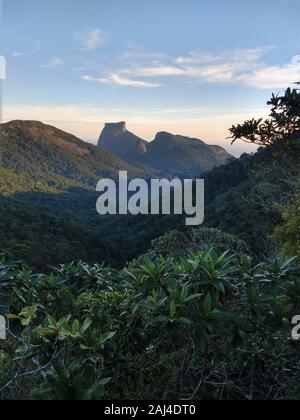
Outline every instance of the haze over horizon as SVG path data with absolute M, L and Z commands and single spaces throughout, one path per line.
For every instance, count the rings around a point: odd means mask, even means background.
M 35 0 L 20 1 L 14 0 L 2 0 L 3 14 L 1 29 L 1 54 L 5 56 L 7 63 L 7 76 L 3 91 L 3 121 L 15 119 L 39 120 L 65 130 L 87 141 L 96 143 L 105 122 L 126 121 L 129 130 L 146 140 L 153 140 L 157 131 L 166 131 L 201 139 L 210 144 L 219 144 L 235 155 L 255 150 L 252 146 L 241 144 L 230 147 L 228 128 L 232 125 L 253 117 L 266 117 L 268 110 L 266 103 L 272 92 L 278 93 L 300 79 L 300 29 L 299 25 L 300 3 L 296 0 L 254 0 L 250 3 L 230 0 L 226 9 L 222 0 L 203 1 L 193 0 L 186 2 L 172 0 L 145 2 L 134 0 L 112 0 L 108 3 L 101 0 L 55 0 L 45 3 Z M 15 20 L 15 9 L 23 19 Z

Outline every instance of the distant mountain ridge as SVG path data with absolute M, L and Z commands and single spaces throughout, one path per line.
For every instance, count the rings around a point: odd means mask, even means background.
M 127 130 L 125 121 L 118 123 L 107 123 L 104 128 L 101 134 L 98 145 L 99 147 L 112 153 L 127 161 L 133 161 L 138 159 L 143 154 L 147 153 L 148 143 Z
M 72 185 L 79 185 L 94 188 L 100 178 L 107 177 L 117 180 L 120 170 L 126 170 L 130 177 L 149 177 L 150 175 L 122 160 L 116 156 L 91 144 L 87 143 L 72 135 L 49 125 L 36 121 L 20 121 L 16 120 L 0 125 L 1 133 L 0 156 L 0 167 L 18 173 L 25 173 L 36 179 L 40 179 L 52 185 L 59 180 Z
M 163 174 L 178 176 L 199 176 L 203 173 L 228 162 L 228 160 L 232 157 L 226 150 L 219 146 L 214 146 L 208 145 L 201 140 L 173 134 L 166 132 L 162 132 L 158 133 L 153 142 L 148 142 L 138 137 L 134 134 L 127 130 L 125 121 L 118 123 L 107 123 L 104 128 L 100 136 L 98 143 L 99 148 L 110 152 L 116 155 L 122 159 L 134 165 L 145 165 Z
M 36 121 L 16 121 L 0 124 L 0 251 L 10 252 L 16 259 L 22 258 L 33 268 L 48 267 L 81 259 L 95 263 L 103 261 L 115 266 L 124 265 L 130 256 L 134 257 L 143 247 L 144 239 L 137 241 L 135 250 L 130 250 L 129 243 L 133 246 L 132 234 L 137 238 L 138 234 L 131 232 L 131 226 L 118 217 L 99 216 L 96 211 L 96 203 L 98 196 L 96 185 L 100 178 L 118 179 L 120 171 L 127 171 L 129 178 L 140 178 L 149 179 L 153 175 L 124 161 L 114 155 L 52 126 Z M 123 237 L 120 232 L 124 232 Z

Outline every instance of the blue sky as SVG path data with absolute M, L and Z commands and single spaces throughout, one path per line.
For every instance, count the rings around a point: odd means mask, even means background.
M 232 151 L 226 139 L 230 125 L 254 116 L 267 115 L 266 103 L 272 91 L 279 92 L 300 78 L 300 0 L 290 0 L 125 0 L 2 0 L 3 8 L 1 31 L 1 53 L 7 60 L 7 77 L 3 85 L 4 119 L 38 119 L 65 129 L 89 141 L 96 141 L 103 124 L 107 121 L 127 120 L 128 128 L 148 140 L 152 139 L 157 131 L 165 130 L 192 136 L 223 145 L 237 155 L 249 146 L 237 145 Z

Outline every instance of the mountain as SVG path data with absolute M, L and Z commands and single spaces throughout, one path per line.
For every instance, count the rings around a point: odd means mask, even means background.
M 98 195 L 95 190 L 96 182 L 103 177 L 117 179 L 120 170 L 127 170 L 130 178 L 148 178 L 153 176 L 153 170 L 146 171 L 129 164 L 106 151 L 86 143 L 70 134 L 51 126 L 34 121 L 13 121 L 0 126 L 0 258 L 3 251 L 27 262 L 29 266 L 38 269 L 82 259 L 92 263 L 105 262 L 116 267 L 123 266 L 130 260 L 147 250 L 152 240 L 174 225 L 170 217 L 99 216 L 96 211 L 96 203 Z
M 120 247 L 112 237 L 117 219 L 100 218 L 96 212 L 96 202 L 98 195 L 95 189 L 98 180 L 105 177 L 117 179 L 120 170 L 127 170 L 130 178 L 140 177 L 146 178 L 150 175 L 109 153 L 79 139 L 70 134 L 51 126 L 35 121 L 13 121 L 0 126 L 0 250 L 9 252 L 17 258 L 22 258 L 32 267 L 37 268 L 46 267 L 83 258 L 91 262 L 105 261 L 114 265 L 125 264 L 129 255 L 121 248 L 128 249 L 128 244 L 122 245 L 122 236 L 118 233 Z M 124 236 L 129 237 L 124 225 Z
M 107 123 L 104 128 L 99 138 L 98 147 L 104 150 L 106 150 L 129 162 L 139 161 L 141 156 L 148 152 L 147 151 L 148 143 L 127 130 L 125 121 L 118 123 Z
M 127 130 L 125 121 L 118 123 L 107 123 L 99 138 L 98 147 L 103 150 L 106 150 L 133 164 L 145 167 L 150 167 L 164 175 L 172 176 L 189 177 L 199 176 L 203 173 L 221 165 L 226 163 L 232 157 L 224 149 L 218 146 L 211 146 L 198 139 L 175 135 L 165 132 L 161 132 L 157 134 L 154 141 L 150 142 L 146 142 Z
M 95 191 L 95 185 L 100 176 L 117 177 L 119 170 L 127 170 L 132 177 L 148 177 L 151 173 L 124 162 L 108 152 L 100 149 L 54 127 L 37 122 L 27 121 L 15 121 L 0 125 L 0 253 L 4 250 L 25 261 L 33 268 L 43 268 L 82 259 L 92 263 L 104 261 L 116 267 L 124 266 L 127 262 L 146 252 L 152 240 L 171 229 L 184 229 L 184 218 L 177 216 L 97 216 L 95 206 L 98 195 Z M 206 200 L 205 224 L 235 235 L 247 242 L 256 253 L 263 252 L 265 240 L 282 220 L 277 209 L 273 210 L 274 197 L 286 195 L 286 186 L 282 173 L 271 177 L 267 170 L 272 164 L 272 152 L 263 149 L 254 155 L 244 155 L 239 159 L 235 159 L 204 174 L 206 187 Z M 193 168 L 195 153 L 199 160 L 204 153 L 198 153 L 202 148 L 212 161 L 218 153 L 224 156 L 222 148 L 207 147 L 202 141 L 159 132 L 154 142 L 149 144 L 143 160 L 145 169 L 147 163 L 177 174 L 198 169 L 198 164 L 204 166 L 205 162 L 198 161 Z M 284 161 L 284 173 L 291 164 L 298 174 L 299 159 L 295 156 Z M 213 155 L 208 155 L 208 150 L 213 151 Z
M 95 187 L 99 178 L 107 177 L 117 179 L 120 170 L 127 170 L 130 177 L 145 177 L 149 176 L 144 171 L 133 166 L 106 151 L 85 142 L 70 134 L 51 126 L 35 121 L 13 121 L 0 125 L 1 132 L 0 167 L 18 173 L 27 173 L 34 178 L 52 185 L 59 180 L 75 185 Z
M 172 134 L 165 132 L 157 133 L 155 140 L 149 144 L 148 151 L 142 158 L 143 162 L 157 170 L 170 173 L 175 176 L 183 176 L 190 177 L 197 176 L 214 168 L 226 163 L 231 156 L 223 149 L 217 146 L 209 146 L 202 141 L 194 138 L 190 138 Z

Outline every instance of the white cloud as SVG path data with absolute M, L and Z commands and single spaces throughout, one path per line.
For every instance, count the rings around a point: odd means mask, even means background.
M 115 73 L 113 73 L 104 78 L 94 78 L 88 75 L 81 76 L 83 80 L 88 81 L 100 83 L 113 84 L 121 86 L 137 88 L 149 89 L 150 88 L 157 88 L 161 86 L 161 84 L 157 83 L 151 83 L 139 80 L 132 79 L 123 77 Z
M 169 66 L 157 65 L 159 66 L 145 67 L 138 67 L 136 70 L 132 71 L 129 70 L 127 73 L 129 74 L 131 73 L 135 74 L 139 76 L 149 77 L 170 76 L 178 76 L 183 75 L 185 74 L 185 70 L 178 67 L 173 66 Z
M 260 67 L 260 60 L 263 54 L 273 47 L 262 47 L 253 49 L 235 50 L 226 51 L 220 54 L 192 52 L 185 57 L 183 56 L 175 58 L 171 65 L 161 64 L 154 66 L 131 66 L 131 68 L 122 72 L 136 76 L 153 77 L 180 76 L 210 83 L 231 83 L 241 81 L 241 76 L 250 71 L 254 71 Z
M 106 38 L 106 37 L 102 29 L 97 28 L 93 28 L 83 33 L 78 33 L 77 32 L 76 37 L 80 42 L 83 48 L 84 49 L 90 51 L 95 50 L 101 47 L 105 44 Z
M 82 78 L 82 80 L 91 82 L 102 83 L 107 83 L 108 81 L 108 79 L 104 78 L 95 78 L 91 76 L 87 75 L 83 75 Z
M 95 78 L 91 76 L 83 76 L 83 80 L 93 81 L 101 83 L 108 83 L 138 88 L 157 88 L 163 85 L 161 82 L 148 82 L 139 78 L 152 78 L 181 77 L 212 83 L 229 83 L 236 82 L 241 75 L 250 70 L 256 70 L 259 59 L 265 51 L 269 49 L 270 48 L 261 48 L 242 50 L 227 51 L 221 54 L 203 53 L 192 52 L 187 57 L 173 57 L 162 56 L 154 61 L 150 61 L 149 65 L 138 63 L 146 60 L 145 54 L 140 57 L 136 55 L 134 62 L 124 63 L 122 68 L 114 72 L 110 72 L 109 75 L 101 78 Z
M 249 49 L 239 49 L 227 50 L 223 52 L 218 53 L 208 52 L 199 52 L 195 51 L 191 52 L 186 56 L 181 56 L 176 58 L 176 64 L 202 65 L 207 65 L 211 64 L 215 62 L 221 62 L 225 63 L 230 62 L 244 62 L 248 63 L 252 62 L 256 62 L 261 59 L 264 54 L 274 48 L 272 45 L 267 47 L 260 47 Z
M 246 85 L 261 89 L 284 88 L 293 84 L 295 81 L 300 80 L 300 56 L 297 55 L 293 57 L 290 63 L 270 66 L 264 60 L 264 55 L 275 48 L 274 46 L 268 46 L 249 49 L 244 49 L 228 50 L 220 53 L 204 52 L 191 52 L 185 56 L 173 57 L 162 56 L 160 60 L 153 61 L 149 63 L 142 63 L 138 61 L 145 61 L 145 56 L 141 57 L 135 57 L 135 61 L 127 64 L 127 68 L 119 69 L 117 73 L 113 73 L 105 82 L 112 82 L 117 84 L 138 87 L 159 87 L 160 83 L 148 83 L 144 81 L 141 82 L 135 79 L 142 78 L 152 78 L 181 77 L 199 82 L 221 84 L 239 84 Z
M 124 78 L 117 74 L 111 74 L 108 79 L 108 82 L 111 82 L 117 84 L 117 85 L 126 86 L 138 88 L 157 88 L 161 86 L 160 84 L 156 83 L 150 83 L 143 81 Z
M 41 45 L 39 41 L 36 41 L 35 45 L 34 46 L 31 50 L 27 51 L 15 51 L 12 55 L 13 58 L 24 57 L 33 55 L 37 54 L 40 50 Z
M 51 59 L 49 63 L 42 65 L 42 68 L 51 69 L 56 69 L 62 66 L 64 63 L 63 59 L 59 57 L 55 57 Z
M 253 86 L 257 88 L 265 89 L 272 88 L 284 88 L 291 85 L 300 80 L 300 55 L 298 55 L 293 57 L 291 63 L 281 66 L 271 66 L 260 69 L 251 74 L 246 75 L 241 77 L 241 80 L 247 84 Z
M 192 52 L 187 56 L 180 56 L 176 58 L 175 62 L 180 65 L 189 64 L 203 64 L 210 63 L 216 61 L 218 61 L 220 57 L 219 56 L 212 53 L 202 53 Z

